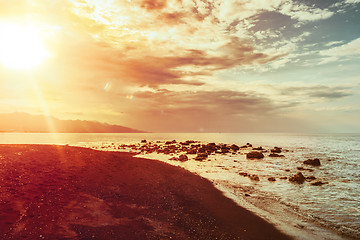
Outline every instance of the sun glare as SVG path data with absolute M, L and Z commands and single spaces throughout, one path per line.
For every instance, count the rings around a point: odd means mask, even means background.
M 49 55 L 48 51 L 45 48 L 42 40 L 40 37 L 40 31 L 33 27 L 7 23 L 0 24 L 0 63 L 4 66 L 11 69 L 20 70 L 24 69 L 25 70 L 34 68 L 42 63 Z

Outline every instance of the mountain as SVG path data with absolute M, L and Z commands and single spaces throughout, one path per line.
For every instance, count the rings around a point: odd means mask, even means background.
M 49 116 L 37 115 L 33 115 L 26 113 L 21 113 L 18 112 L 14 113 L 0 114 L 0 132 L 42 132 L 49 133 L 47 132 L 70 133 L 140 133 L 145 132 L 138 130 L 118 125 L 111 125 L 106 123 L 102 123 L 93 121 L 75 120 L 62 120 Z

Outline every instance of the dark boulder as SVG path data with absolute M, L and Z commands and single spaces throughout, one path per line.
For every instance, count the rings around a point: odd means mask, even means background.
M 301 172 L 299 172 L 293 176 L 292 175 L 289 179 L 290 182 L 295 182 L 300 184 L 304 183 L 305 179 L 305 178 Z
M 241 148 L 240 147 L 234 144 L 233 143 L 230 147 L 233 151 L 237 151 Z
M 255 150 L 260 150 L 258 151 L 264 150 L 261 146 L 260 147 L 254 148 L 252 149 Z
M 182 162 L 188 161 L 188 159 L 187 155 L 183 154 L 184 155 L 180 155 L 178 160 Z
M 321 164 L 319 159 L 317 158 L 313 159 L 309 159 L 304 161 L 303 163 L 309 165 L 316 166 L 320 166 Z
M 252 151 L 248 153 L 247 153 L 246 157 L 249 159 L 259 159 L 264 158 L 264 156 L 262 152 Z

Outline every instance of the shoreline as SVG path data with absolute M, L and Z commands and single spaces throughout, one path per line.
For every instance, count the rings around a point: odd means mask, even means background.
M 276 229 L 273 225 L 232 201 L 215 188 L 211 182 L 186 170 L 163 163 L 142 158 L 134 158 L 134 153 L 115 153 L 76 147 L 53 145 L 0 145 L 0 166 L 1 186 L 0 191 L 1 207 L 0 235 L 2 239 L 16 239 L 24 237 L 28 239 L 56 239 L 60 238 L 71 239 L 85 238 L 106 239 L 209 239 L 291 239 Z
M 346 235 L 320 222 L 311 219 L 289 205 L 282 202 L 266 193 L 257 191 L 254 192 L 253 189 L 245 189 L 247 188 L 237 184 L 222 180 L 215 180 L 207 177 L 203 174 L 197 172 L 185 167 L 177 162 L 160 158 L 161 157 L 155 158 L 153 156 L 139 155 L 135 155 L 135 157 L 161 161 L 171 165 L 186 169 L 191 172 L 207 179 L 212 182 L 213 186 L 222 192 L 227 197 L 232 200 L 241 207 L 245 208 L 267 221 L 286 234 L 298 240 L 318 239 L 329 240 L 345 240 L 358 239 Z
M 351 229 L 339 228 L 337 226 L 308 214 L 304 211 L 299 211 L 298 207 L 285 202 L 279 202 L 279 199 L 269 199 L 274 196 L 268 194 L 264 197 L 265 192 L 257 192 L 257 197 L 251 196 L 245 192 L 246 197 L 244 197 L 244 191 L 238 191 L 237 189 L 241 188 L 241 182 L 222 181 L 207 174 L 208 171 L 199 170 L 199 168 L 187 163 L 195 161 L 182 161 L 177 158 L 183 153 L 171 150 L 171 140 L 164 144 L 159 142 L 157 149 L 161 146 L 165 147 L 165 151 L 160 147 L 160 154 L 156 153 L 145 153 L 149 150 L 149 142 L 139 146 L 133 144 L 126 146 L 119 144 L 120 151 L 128 150 L 139 153 L 136 157 L 144 158 L 161 161 L 171 165 L 180 167 L 207 179 L 212 182 L 214 186 L 219 190 L 227 197 L 231 199 L 239 205 L 255 213 L 275 225 L 281 230 L 287 234 L 297 239 L 325 239 L 334 240 L 357 239 L 356 233 L 351 233 Z M 105 145 L 98 149 L 111 152 L 114 145 Z M 212 158 L 211 160 L 201 160 L 200 162 L 212 161 L 217 159 Z M 220 167 L 227 169 L 223 166 L 215 166 Z

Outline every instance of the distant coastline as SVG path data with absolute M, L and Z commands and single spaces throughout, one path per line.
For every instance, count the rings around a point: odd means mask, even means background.
M 0 114 L 0 132 L 4 133 L 8 132 L 9 133 L 147 133 L 144 131 L 118 125 L 113 125 L 94 121 L 76 120 L 62 120 L 55 118 L 51 116 L 37 115 L 28 114 L 28 113 L 17 112 L 15 113 Z

